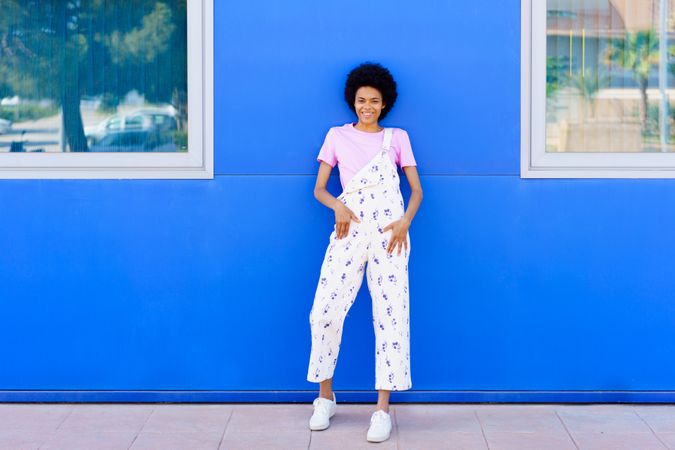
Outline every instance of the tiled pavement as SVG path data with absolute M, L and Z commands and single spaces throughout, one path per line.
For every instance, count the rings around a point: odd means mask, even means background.
M 311 433 L 306 426 L 313 407 L 309 404 L 0 404 L 0 449 L 65 449 L 69 450 L 128 449 L 233 449 L 257 450 L 262 449 L 411 449 L 491 449 L 543 450 L 566 449 L 639 450 L 675 448 L 675 405 L 588 405 L 530 404 L 526 405 L 476 404 L 398 404 L 391 407 L 395 427 L 388 442 L 370 445 L 364 439 L 373 405 L 340 404 L 328 430 Z

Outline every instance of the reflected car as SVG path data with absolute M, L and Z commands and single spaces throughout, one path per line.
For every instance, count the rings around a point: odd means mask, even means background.
M 176 152 L 177 148 L 172 139 L 172 134 L 167 132 L 161 132 L 157 130 L 151 130 L 149 131 L 119 131 L 109 133 L 93 145 L 89 146 L 89 152 Z
M 85 135 L 90 146 L 95 144 L 109 134 L 121 131 L 144 131 L 156 129 L 162 131 L 175 131 L 177 128 L 177 122 L 174 114 L 163 109 L 141 109 L 125 115 L 116 115 L 112 116 L 95 126 L 91 127 L 85 127 Z
M 13 122 L 4 119 L 0 119 L 0 134 L 2 134 L 6 133 L 11 129 L 12 123 Z

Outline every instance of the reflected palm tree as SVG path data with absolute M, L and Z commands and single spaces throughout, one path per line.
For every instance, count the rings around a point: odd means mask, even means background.
M 598 70 L 592 69 L 588 69 L 574 73 L 570 79 L 570 86 L 577 90 L 584 100 L 586 104 L 590 106 L 591 110 L 591 117 L 595 117 L 595 100 L 600 89 L 608 85 L 608 76 Z
M 606 51 L 606 62 L 610 64 L 614 63 L 627 70 L 631 71 L 639 86 L 641 98 L 641 117 L 644 129 L 647 128 L 648 94 L 647 93 L 649 74 L 659 63 L 660 58 L 659 47 L 659 40 L 658 35 L 654 29 L 634 32 L 626 32 L 623 39 L 614 39 L 610 41 Z

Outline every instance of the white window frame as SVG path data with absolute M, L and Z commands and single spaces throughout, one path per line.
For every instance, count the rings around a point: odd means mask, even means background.
M 0 153 L 0 179 L 118 179 L 122 178 L 145 179 L 212 179 L 214 170 L 213 155 L 213 0 L 189 0 L 187 4 L 188 52 L 187 58 L 188 72 L 188 152 L 144 153 L 88 153 L 84 152 Z
M 545 152 L 546 114 L 546 0 L 521 0 L 521 178 L 675 178 L 675 153 L 549 153 Z

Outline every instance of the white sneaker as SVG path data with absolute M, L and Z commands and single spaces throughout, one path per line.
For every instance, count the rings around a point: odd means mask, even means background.
M 310 430 L 317 431 L 324 430 L 328 428 L 330 424 L 330 418 L 336 413 L 336 399 L 334 391 L 333 393 L 333 400 L 331 400 L 321 397 L 316 398 L 313 403 L 314 407 L 314 411 L 309 423 Z
M 389 414 L 382 410 L 378 410 L 372 415 L 371 420 L 370 427 L 367 434 L 367 441 L 372 442 L 382 442 L 387 440 L 390 436 L 392 426 L 391 422 L 391 418 Z

